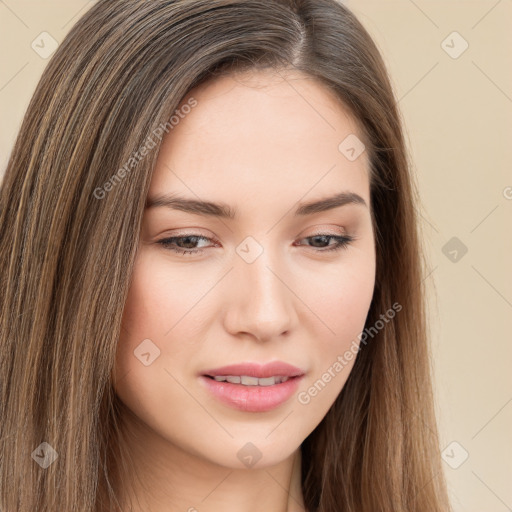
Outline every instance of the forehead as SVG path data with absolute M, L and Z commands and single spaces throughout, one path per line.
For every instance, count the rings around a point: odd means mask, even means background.
M 233 191 L 243 198 L 248 195 L 276 193 L 287 193 L 298 200 L 308 189 L 316 188 L 318 193 L 333 192 L 333 187 L 354 189 L 368 200 L 368 169 L 366 152 L 352 162 L 339 149 L 340 143 L 349 136 L 363 137 L 358 124 L 335 94 L 319 81 L 298 72 L 278 72 L 269 70 L 245 72 L 217 78 L 204 83 L 191 90 L 183 99 L 178 110 L 193 98 L 198 104 L 180 116 L 180 121 L 165 135 L 150 186 L 150 194 L 172 191 L 192 193 L 198 196 L 217 196 L 223 199 Z

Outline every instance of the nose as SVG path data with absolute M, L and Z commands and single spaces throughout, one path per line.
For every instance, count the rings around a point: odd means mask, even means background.
M 235 263 L 235 267 L 231 273 L 229 298 L 225 320 L 225 329 L 237 338 L 243 335 L 249 336 L 259 341 L 267 341 L 288 335 L 293 331 L 297 323 L 296 303 L 297 299 L 293 291 L 293 284 L 288 271 L 273 258 L 268 257 L 265 251 L 260 257 L 250 264 L 240 258 Z

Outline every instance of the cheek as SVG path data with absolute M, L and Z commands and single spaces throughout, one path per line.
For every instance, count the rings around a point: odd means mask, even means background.
M 361 252 L 359 257 L 352 257 L 345 262 L 333 266 L 315 279 L 310 275 L 307 280 L 303 282 L 302 296 L 307 297 L 307 305 L 317 315 L 323 334 L 320 338 L 324 349 L 339 350 L 356 339 L 363 329 L 373 296 L 375 281 L 375 263 L 370 252 Z M 317 280 L 321 278 L 321 283 Z
M 308 306 L 318 317 L 316 331 L 309 337 L 315 342 L 310 348 L 314 363 L 308 381 L 298 395 L 298 401 L 310 414 L 314 410 L 320 417 L 326 413 L 342 389 L 354 365 L 360 343 L 359 336 L 363 330 L 373 295 L 375 280 L 375 265 L 370 252 L 358 259 L 352 260 L 345 265 L 340 265 L 322 276 L 323 286 L 310 282 L 307 288 Z
M 117 349 L 114 379 L 123 379 L 118 385 L 123 388 L 130 386 L 129 380 L 136 387 L 133 394 L 140 394 L 142 388 L 149 392 L 152 386 L 157 386 L 153 379 L 153 375 L 165 373 L 165 369 L 185 365 L 196 350 L 193 343 L 196 328 L 201 325 L 202 313 L 200 301 L 212 285 L 211 279 L 203 279 L 175 266 L 174 271 L 165 258 L 159 257 L 149 251 L 140 250 L 136 259 L 129 291 L 123 312 L 121 332 Z M 128 389 L 119 389 L 119 394 L 128 396 Z M 144 359 L 152 361 L 147 367 L 143 364 Z M 148 352 L 149 356 L 141 357 Z
M 188 300 L 183 296 L 187 294 L 187 287 L 180 280 L 180 276 L 169 273 L 169 265 L 163 264 L 142 249 L 136 259 L 129 291 L 123 313 L 121 331 L 116 354 L 116 360 L 113 375 L 114 389 L 123 402 L 140 418 L 147 420 L 155 417 L 155 411 L 159 411 L 165 421 L 172 421 L 167 415 L 170 402 L 178 403 L 182 397 L 173 392 L 172 377 L 165 371 L 171 367 L 170 358 L 181 363 L 187 359 L 183 351 L 183 344 L 178 344 L 169 351 L 168 343 L 188 317 L 179 322 L 186 313 Z M 159 390 L 165 390 L 163 397 Z M 179 325 L 173 330 L 175 324 Z
M 153 337 L 163 343 L 190 322 L 191 315 L 189 313 L 198 303 L 212 285 L 213 281 L 199 278 L 191 267 L 172 265 L 165 258 L 153 252 L 141 250 L 137 257 L 129 292 L 123 314 L 123 325 L 125 333 L 132 338 L 149 338 Z
M 172 312 L 178 306 L 175 293 L 170 290 L 166 293 L 164 277 L 158 266 L 152 266 L 143 252 L 138 254 L 136 259 L 129 291 L 123 313 L 120 337 L 117 349 L 115 375 L 117 379 L 129 374 L 129 378 L 122 380 L 122 387 L 128 386 L 130 381 L 134 381 L 140 378 L 142 383 L 146 384 L 148 376 L 154 373 L 147 370 L 161 366 L 162 356 L 164 356 L 163 343 L 164 335 L 172 326 L 172 320 L 166 312 Z M 147 367 L 143 364 L 144 359 L 152 361 Z

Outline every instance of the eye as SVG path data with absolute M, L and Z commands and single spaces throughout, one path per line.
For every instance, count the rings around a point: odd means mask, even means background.
M 343 248 L 347 248 L 355 239 L 355 237 L 347 235 L 336 235 L 324 233 L 319 233 L 303 239 L 304 240 L 312 240 L 314 244 L 309 247 L 313 247 L 315 251 L 320 252 L 336 251 Z M 329 241 L 334 240 L 333 244 L 329 245 Z M 325 248 L 318 248 L 317 243 Z M 327 246 L 324 245 L 326 242 Z
M 160 240 L 161 241 L 156 242 L 161 245 L 166 249 L 185 255 L 189 255 L 198 254 L 203 252 L 203 248 L 198 248 L 192 247 L 200 241 L 213 241 L 213 239 L 201 235 L 187 234 L 182 236 L 172 237 Z
M 186 234 L 181 236 L 169 237 L 158 241 L 157 243 L 167 249 L 183 255 L 192 255 L 202 253 L 205 247 L 196 247 L 197 242 L 207 242 L 218 243 L 214 239 L 200 235 L 190 234 Z M 324 252 L 333 251 L 348 247 L 356 238 L 348 235 L 338 235 L 323 233 L 319 233 L 302 239 L 303 240 L 310 240 L 314 243 L 308 246 L 313 248 L 317 252 Z M 334 244 L 329 244 L 330 240 L 334 240 Z M 320 243 L 320 247 L 316 246 Z

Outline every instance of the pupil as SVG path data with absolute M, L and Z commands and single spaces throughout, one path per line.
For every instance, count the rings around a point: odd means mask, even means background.
M 320 236 L 317 236 L 313 237 L 313 241 L 318 240 L 316 241 L 321 240 L 322 240 L 322 238 L 325 243 L 327 237 L 323 235 Z
M 185 244 L 186 247 L 184 248 L 195 248 L 193 247 L 197 237 L 194 237 L 191 236 L 183 238 L 181 244 Z M 189 245 L 192 245 L 192 247 L 189 247 Z

